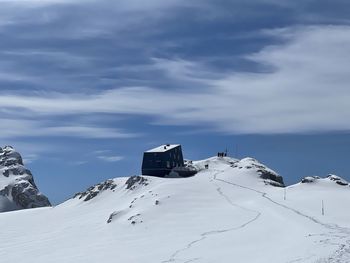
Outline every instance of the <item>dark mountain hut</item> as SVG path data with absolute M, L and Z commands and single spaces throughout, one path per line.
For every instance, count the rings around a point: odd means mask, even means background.
M 196 171 L 187 167 L 185 167 L 182 152 L 181 145 L 177 144 L 166 144 L 152 149 L 144 152 L 142 166 L 142 174 L 145 175 L 164 177 L 168 175 L 173 172 L 183 177 L 188 176 L 195 175 Z

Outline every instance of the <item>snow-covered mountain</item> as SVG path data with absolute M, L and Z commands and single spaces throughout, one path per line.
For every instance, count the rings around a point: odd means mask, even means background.
M 195 176 L 187 178 L 161 178 L 145 176 L 136 176 L 111 179 L 78 193 L 71 199 L 55 207 L 23 210 L 0 214 L 1 231 L 0 258 L 3 262 L 17 262 L 23 260 L 28 263 L 33 262 L 63 262 L 67 263 L 126 262 L 162 263 L 169 262 L 247 262 L 251 263 L 331 262 L 350 262 L 350 188 L 345 180 L 332 175 L 324 179 L 313 177 L 291 186 L 283 187 L 283 179 L 272 170 L 252 158 L 238 160 L 227 157 L 214 157 L 192 163 L 199 171 Z
M 40 193 L 35 183 L 32 175 L 30 171 L 24 167 L 21 155 L 10 146 L 5 146 L 4 148 L 0 148 L 0 212 L 31 208 L 42 207 L 51 205 L 47 197 Z

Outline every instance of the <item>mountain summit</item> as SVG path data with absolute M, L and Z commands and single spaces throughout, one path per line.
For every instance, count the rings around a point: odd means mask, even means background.
M 47 197 L 40 193 L 34 181 L 34 179 L 30 171 L 23 164 L 22 156 L 11 146 L 5 146 L 4 148 L 0 148 L 0 212 L 4 212 L 23 209 L 40 207 L 51 206 L 51 205 Z

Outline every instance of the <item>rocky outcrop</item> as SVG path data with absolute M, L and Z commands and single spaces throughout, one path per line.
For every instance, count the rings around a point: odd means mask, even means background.
M 333 181 L 337 184 L 343 186 L 349 186 L 349 183 L 347 181 L 340 177 L 332 174 L 330 174 L 326 177 L 330 180 Z
M 109 179 L 110 180 L 107 180 L 94 186 L 89 187 L 86 191 L 82 192 L 76 193 L 73 198 L 77 198 L 81 199 L 84 198 L 83 201 L 88 201 L 92 199 L 102 192 L 106 190 L 114 190 L 117 186 L 117 185 L 113 180 Z
M 145 177 L 141 176 L 133 176 L 129 177 L 125 184 L 126 184 L 126 189 L 130 190 L 134 190 L 138 185 L 148 185 L 148 181 Z
M 314 181 L 320 179 L 320 177 L 318 176 L 308 176 L 303 178 L 302 177 L 301 183 L 311 183 L 316 182 Z
M 10 210 L 24 209 L 40 207 L 51 206 L 51 205 L 47 197 L 40 193 L 34 181 L 32 174 L 28 169 L 24 167 L 21 155 L 11 146 L 0 148 L 0 196 L 2 197 L 0 200 L 0 212 L 4 212 Z M 1 202 L 7 204 L 6 206 L 2 205 Z M 11 206 L 7 205 L 11 203 Z
M 256 171 L 260 174 L 260 178 L 267 180 L 269 180 L 268 183 L 274 186 L 278 186 L 283 187 L 284 185 L 283 179 L 282 176 L 279 175 L 274 172 L 267 170 L 263 169 L 259 169 Z
M 254 158 L 249 158 L 249 157 L 232 163 L 231 167 L 235 168 L 242 169 L 254 170 L 264 182 L 266 184 L 278 187 L 285 187 L 283 179 L 284 178 L 271 169 L 262 164 Z
M 83 201 L 88 201 L 94 198 L 103 192 L 107 190 L 111 190 L 114 191 L 114 189 L 118 186 L 114 180 L 110 179 L 103 182 L 90 187 L 87 190 L 83 192 L 76 193 L 73 198 L 83 199 Z M 141 176 L 132 176 L 127 179 L 125 183 L 127 191 L 128 190 L 132 190 L 136 189 L 139 185 L 148 185 L 148 181 L 145 177 Z
M 27 181 L 23 181 L 18 183 L 17 183 L 12 186 L 12 197 L 15 203 L 22 208 L 35 208 L 40 207 L 51 206 L 51 205 L 47 197 L 41 194 L 36 187 L 29 182 Z
M 336 183 L 337 185 L 344 186 L 350 186 L 349 182 L 348 182 L 344 179 L 336 175 L 330 174 L 327 177 L 323 178 L 322 178 L 318 176 L 308 176 L 301 179 L 301 183 L 316 183 L 321 180 L 326 181 L 328 181 Z

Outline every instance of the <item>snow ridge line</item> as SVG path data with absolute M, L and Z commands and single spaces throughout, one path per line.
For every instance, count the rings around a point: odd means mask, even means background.
M 311 216 L 305 214 L 300 211 L 293 208 L 280 203 L 274 200 L 267 196 L 267 193 L 248 187 L 244 186 L 221 179 L 215 178 L 217 180 L 228 184 L 255 192 L 261 194 L 262 197 L 275 204 L 283 208 L 291 211 L 307 219 L 328 229 L 338 231 L 344 238 L 345 234 L 350 237 L 350 229 L 345 227 L 338 226 L 337 224 L 330 224 L 324 223 Z M 345 241 L 347 245 L 339 243 L 336 243 L 339 247 L 329 258 L 324 260 L 324 262 L 340 262 L 338 263 L 344 262 L 341 257 L 348 256 L 347 260 L 350 260 L 350 239 Z M 335 235 L 330 235 L 333 236 Z
M 217 186 L 216 190 L 230 205 L 247 211 L 256 213 L 255 217 L 237 227 L 229 228 L 230 229 L 215 230 L 202 233 L 200 238 L 193 241 L 187 244 L 184 248 L 177 250 L 172 254 L 168 260 L 161 262 L 164 263 L 174 262 L 176 261 L 176 257 L 181 253 L 189 249 L 194 245 L 206 239 L 208 236 L 213 235 L 220 234 L 231 231 L 240 229 L 245 227 L 251 223 L 255 221 L 261 216 L 261 212 L 243 207 L 234 203 L 222 192 L 221 187 L 219 187 L 216 183 L 215 185 Z M 222 170 L 218 170 L 213 176 L 213 180 L 217 180 L 217 175 L 224 172 L 226 169 Z M 193 262 L 198 260 L 201 258 L 195 258 L 184 261 L 184 263 Z

